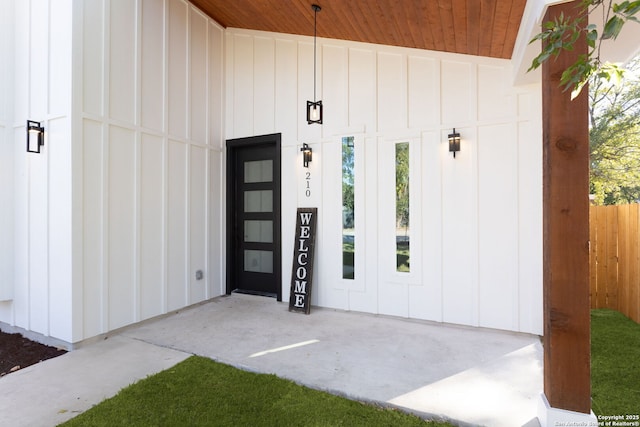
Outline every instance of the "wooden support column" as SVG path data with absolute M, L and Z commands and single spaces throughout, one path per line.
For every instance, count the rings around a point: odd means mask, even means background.
M 542 65 L 543 116 L 543 188 L 544 330 L 544 393 L 551 407 L 589 414 L 591 410 L 590 393 L 590 318 L 589 295 L 589 145 L 587 88 L 583 89 L 581 95 L 572 101 L 570 91 L 564 92 L 559 83 L 562 72 L 575 61 L 579 55 L 587 52 L 587 45 L 584 39 L 577 43 L 573 51 L 563 51 L 557 59 L 551 58 Z M 551 21 L 562 12 L 566 16 L 574 16 L 580 12 L 580 0 L 549 7 L 544 22 Z

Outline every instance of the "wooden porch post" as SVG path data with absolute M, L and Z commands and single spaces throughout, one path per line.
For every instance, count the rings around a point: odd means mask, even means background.
M 583 39 L 576 43 L 574 51 L 563 51 L 556 60 L 552 58 L 544 63 L 542 69 L 543 131 L 543 188 L 544 334 L 544 393 L 549 404 L 553 408 L 589 414 L 591 410 L 590 391 L 590 318 L 589 295 L 589 154 L 588 103 L 587 88 L 583 89 L 581 95 L 572 101 L 570 91 L 563 92 L 559 84 L 561 73 L 581 55 L 587 52 L 587 42 Z M 549 7 L 544 22 L 550 21 L 562 12 L 567 16 L 574 16 L 580 12 L 580 1 L 574 1 Z

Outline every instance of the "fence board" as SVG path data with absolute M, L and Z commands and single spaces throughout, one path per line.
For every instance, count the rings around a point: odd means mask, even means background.
M 629 304 L 628 297 L 629 268 L 630 262 L 628 250 L 629 244 L 629 205 L 622 205 L 617 207 L 618 217 L 618 296 L 617 303 L 619 311 L 624 313 L 628 313 Z
M 606 308 L 606 293 L 607 271 L 607 240 L 608 236 L 607 229 L 607 221 L 606 208 L 604 209 L 599 209 L 598 215 L 597 232 L 598 238 L 596 248 L 596 259 L 597 257 L 596 272 L 597 277 L 596 284 L 596 308 Z
M 618 310 L 640 324 L 640 204 L 614 206 L 590 206 L 590 308 L 608 308 Z
M 596 266 L 596 301 L 595 308 L 602 308 L 606 307 L 606 293 L 603 288 L 606 281 L 606 273 L 607 269 L 606 256 L 607 228 L 606 215 L 606 210 L 602 209 L 598 209 L 598 222 L 596 226 L 598 239 L 596 245 L 596 257 L 597 261 Z
M 589 253 L 590 265 L 590 306 L 592 309 L 596 308 L 597 282 L 597 268 L 594 267 L 597 265 L 597 221 L 598 209 L 594 206 L 590 206 L 589 210 L 590 210 L 589 224 L 590 230 L 590 249 Z
M 606 254 L 607 258 L 606 289 L 607 306 L 612 307 L 618 307 L 618 228 L 617 217 L 618 210 L 617 206 L 607 206 L 606 212 L 607 220 L 607 245 Z
M 629 303 L 628 312 L 624 314 L 640 324 L 640 207 L 638 204 L 630 205 L 629 214 L 630 218 L 629 235 L 630 239 L 629 252 L 630 265 L 629 272 L 629 291 L 628 289 Z

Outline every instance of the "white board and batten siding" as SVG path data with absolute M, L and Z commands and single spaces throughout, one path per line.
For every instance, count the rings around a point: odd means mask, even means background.
M 224 294 L 223 259 L 223 206 L 222 73 L 223 29 L 187 2 L 180 0 L 120 0 L 107 2 L 84 2 L 82 6 L 82 112 L 83 168 L 82 208 L 83 228 L 82 293 L 83 297 L 82 338 L 86 338 Z M 203 280 L 195 280 L 198 269 L 204 272 Z
M 72 118 L 71 108 L 72 30 L 72 0 L 51 2 L 34 0 L 24 1 L 2 0 L 0 6 L 0 146 L 0 322 L 45 336 L 51 336 L 66 341 L 72 340 L 72 263 L 72 193 L 71 140 Z M 45 128 L 45 145 L 40 154 L 26 153 L 26 119 L 40 121 Z
M 313 38 L 222 28 L 184 0 L 98 0 L 89 2 L 29 0 L 0 0 L 3 13 L 0 22 L 0 203 L 11 208 L 0 211 L 0 322 L 70 344 L 223 294 L 224 290 L 225 139 L 273 133 L 282 133 L 283 299 L 287 301 L 296 207 L 317 206 L 319 210 L 313 304 L 342 309 L 536 333 L 542 333 L 542 210 L 541 107 L 539 85 L 513 87 L 509 61 L 323 39 L 318 39 L 318 97 L 325 105 L 325 124 L 310 126 L 305 123 L 305 102 L 313 97 Z M 410 143 L 411 273 L 395 272 L 394 143 Z M 341 279 L 341 137 L 355 137 L 356 267 L 354 280 Z M 27 154 L 24 149 L 26 118 L 44 122 L 46 133 L 43 154 Z M 462 149 L 454 160 L 447 150 L 446 136 L 454 126 L 462 135 Z M 311 144 L 314 154 L 310 169 L 303 170 L 299 148 L 303 142 Z M 195 271 L 203 270 L 204 280 L 196 280 Z
M 14 17 L 13 0 L 0 0 L 0 10 L 4 11 L 0 16 L 0 207 L 0 311 L 2 317 L 9 318 L 11 315 L 8 309 L 6 301 L 12 300 L 14 293 L 13 283 L 14 279 L 14 267 L 13 263 L 14 241 L 13 230 L 14 210 L 10 208 L 14 203 L 14 187 L 13 160 L 14 156 L 13 135 L 13 84 L 13 70 Z
M 510 61 L 324 39 L 318 39 L 317 92 L 324 105 L 324 125 L 306 125 L 305 105 L 313 96 L 313 38 L 227 28 L 225 37 L 226 97 L 225 139 L 272 133 L 282 133 L 282 193 L 296 197 L 283 197 L 283 299 L 287 301 L 296 207 L 319 207 L 313 304 L 326 307 L 542 334 L 542 166 L 540 85 L 512 86 Z M 395 142 L 410 143 L 411 273 L 395 272 Z M 341 137 L 355 136 L 355 220 L 356 226 L 355 280 L 342 279 Z M 448 151 L 447 136 L 454 127 L 462 134 L 461 150 L 454 159 Z M 300 144 L 307 143 L 314 149 L 309 170 L 302 167 Z M 307 172 L 311 193 L 307 193 Z
M 66 342 L 72 343 L 220 295 L 224 292 L 223 213 L 223 66 L 224 30 L 185 0 L 100 0 L 87 2 L 26 0 L 0 0 L 3 12 L 9 10 L 12 14 L 0 16 L 0 94 L 5 95 L 0 102 L 0 151 L 1 173 L 0 195 L 4 206 L 0 223 L 0 283 L 0 323 Z M 42 154 L 27 154 L 24 149 L 26 118 L 44 121 L 45 146 Z M 202 270 L 205 278 L 196 281 L 195 271 Z

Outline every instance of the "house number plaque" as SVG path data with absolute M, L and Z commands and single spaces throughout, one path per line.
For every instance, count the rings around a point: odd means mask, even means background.
M 311 173 L 307 171 L 306 173 L 305 171 L 305 196 L 307 197 L 311 197 L 311 189 L 310 185 L 311 179 Z
M 294 253 L 289 304 L 289 311 L 303 312 L 306 314 L 310 314 L 310 306 L 314 257 L 314 249 L 317 218 L 317 208 L 298 208 L 296 218 L 295 238 L 294 243 Z

